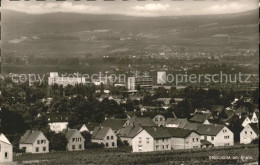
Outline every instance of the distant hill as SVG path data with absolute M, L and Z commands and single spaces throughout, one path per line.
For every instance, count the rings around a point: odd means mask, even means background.
M 227 38 L 231 39 L 230 46 L 249 48 L 255 47 L 254 43 L 258 40 L 258 23 L 259 17 L 258 10 L 253 10 L 240 13 L 213 15 L 170 16 L 156 17 L 138 17 L 122 15 L 103 15 L 68 13 L 61 13 L 39 14 L 35 15 L 9 10 L 2 10 L 2 31 L 3 51 L 16 51 L 25 54 L 35 54 L 33 48 L 42 53 L 50 54 L 73 54 L 84 53 L 103 54 L 107 52 L 113 52 L 118 49 L 131 50 L 141 49 L 158 45 L 164 45 L 170 47 L 174 45 L 187 46 L 199 46 L 205 48 L 205 46 L 212 46 L 223 50 L 223 43 L 227 44 Z M 65 40 L 76 33 L 84 31 L 98 30 L 99 29 L 108 29 L 119 33 L 118 38 L 122 32 L 130 32 L 142 36 L 139 42 L 135 41 L 129 41 L 125 42 L 108 40 L 102 41 L 102 45 L 98 42 L 88 42 L 88 44 L 77 41 Z M 13 44 L 7 42 L 23 36 L 48 35 L 53 34 L 65 35 L 64 40 L 53 40 L 25 41 Z M 106 39 L 112 36 L 105 36 Z M 110 35 L 115 35 L 111 33 Z

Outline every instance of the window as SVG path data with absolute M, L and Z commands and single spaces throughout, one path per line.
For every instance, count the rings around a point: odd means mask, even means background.
M 214 137 L 212 135 L 211 140 L 214 140 Z
M 223 133 L 226 133 L 227 131 L 228 130 L 223 130 Z
M 115 145 L 115 143 L 113 141 L 112 144 L 113 148 Z
M 229 139 L 229 136 L 224 136 L 225 139 Z
M 109 146 L 107 142 L 106 145 L 107 148 Z
M 163 121 L 163 118 L 160 118 L 160 121 Z
M 229 143 L 226 143 L 223 145 L 228 146 L 229 146 Z
M 196 138 L 197 142 L 199 141 L 199 138 Z
M 46 151 L 46 147 L 43 147 L 43 151 Z
M 72 145 L 72 149 L 75 150 L 75 145 Z
M 195 142 L 195 138 L 192 138 L 192 141 Z
M 139 140 L 139 143 L 142 143 L 142 140 Z
M 149 139 L 148 137 L 146 143 L 149 143 Z
M 75 142 L 76 140 L 76 138 L 74 138 L 73 137 L 72 142 Z
M 109 140 L 109 136 L 107 136 L 107 140 Z
M 159 146 L 156 146 L 156 150 L 160 149 L 159 148 Z
M 252 135 L 252 131 L 250 131 L 251 136 Z
M 113 139 L 113 136 L 111 136 L 111 139 Z
M 79 145 L 79 149 L 82 149 L 82 145 L 80 143 Z
M 167 144 L 166 146 L 167 150 L 169 146 Z
M 8 152 L 5 152 L 5 159 L 9 158 L 8 157 Z
M 40 144 L 40 140 L 37 140 L 37 144 Z
M 36 148 L 36 152 L 39 152 L 39 148 L 37 146 Z
M 247 134 L 247 131 L 245 131 L 245 134 Z

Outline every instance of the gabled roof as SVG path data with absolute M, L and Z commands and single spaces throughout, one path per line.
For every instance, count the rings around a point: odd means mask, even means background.
M 143 129 L 155 139 L 166 138 L 170 138 L 171 136 L 167 131 L 165 128 L 161 127 L 143 127 Z
M 108 127 L 98 126 L 100 127 L 95 127 L 94 131 L 93 129 L 92 137 L 90 138 L 94 139 L 98 139 L 103 140 L 106 136 L 108 132 L 108 131 L 112 128 Z
M 3 133 L 0 133 L 0 141 L 10 145 L 12 145 L 10 142 Z
M 101 124 L 95 123 L 87 123 L 89 124 L 84 124 L 87 128 L 89 131 L 93 131 L 95 127 L 99 126 Z
M 209 125 L 201 125 L 197 128 L 197 132 L 201 135 L 207 135 L 214 136 L 218 134 L 225 126 L 223 125 L 211 124 L 207 124 Z
M 118 136 L 123 137 L 132 138 L 136 136 L 139 132 L 143 130 L 144 129 L 140 126 L 132 126 L 134 127 L 130 126 L 125 126 L 127 127 L 124 127 L 121 129 L 120 130 L 118 133 Z
M 197 130 L 197 128 L 201 125 L 203 124 L 199 123 L 189 123 L 189 122 L 185 124 L 184 129 L 193 130 Z
M 32 144 L 34 143 L 42 132 L 41 131 L 27 130 L 23 136 L 21 138 L 19 142 L 19 143 Z
M 168 128 L 170 127 L 166 128 L 166 129 L 171 136 L 174 137 L 180 138 L 184 138 L 191 134 L 191 133 L 196 131 L 190 130 L 179 128 Z
M 259 134 L 259 128 L 258 123 L 249 123 L 249 125 L 258 136 Z
M 185 117 L 185 119 L 171 118 L 167 118 L 165 124 L 173 124 L 178 125 L 178 128 L 185 128 L 183 127 L 187 124 L 185 123 L 188 123 L 188 121 Z
M 151 118 L 147 117 L 134 117 L 130 119 L 129 118 L 130 123 L 134 126 L 156 126 L 156 125 Z
M 195 116 L 194 116 L 189 120 L 192 122 L 202 123 L 206 120 L 210 118 L 212 115 L 210 114 L 204 114 L 196 113 Z
M 68 141 L 72 138 L 74 134 L 78 132 L 78 130 L 76 129 L 70 129 L 66 131 L 65 136 Z
M 128 120 L 124 119 L 120 119 L 115 118 L 111 119 L 107 119 L 104 121 L 103 122 L 101 125 L 105 127 L 109 127 L 113 130 L 117 130 L 121 129 L 126 122 Z

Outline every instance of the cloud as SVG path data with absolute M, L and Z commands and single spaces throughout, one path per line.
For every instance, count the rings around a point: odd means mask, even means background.
M 71 2 L 65 2 L 57 3 L 53 2 L 50 2 L 46 3 L 39 3 L 30 5 L 22 4 L 13 4 L 15 5 L 6 6 L 5 8 L 14 10 L 19 11 L 25 11 L 26 13 L 37 14 L 47 13 L 54 12 L 67 12 L 86 13 L 92 13 L 101 11 L 102 7 L 98 6 L 87 5 L 81 4 L 74 4 Z
M 148 11 L 164 11 L 169 9 L 170 7 L 170 5 L 166 4 L 162 5 L 164 4 L 156 3 L 149 3 L 151 4 L 147 4 L 143 6 L 139 6 L 139 5 L 133 7 L 134 10 L 143 12 Z
M 244 8 L 245 10 L 245 4 L 239 3 L 233 2 L 235 3 L 223 4 L 217 4 L 209 7 L 203 10 L 204 12 L 209 13 L 215 14 L 222 13 L 229 13 L 243 11 Z

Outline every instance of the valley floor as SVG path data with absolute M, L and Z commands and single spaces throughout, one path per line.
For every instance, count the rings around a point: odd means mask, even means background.
M 14 157 L 15 164 L 28 164 L 61 165 L 72 164 L 76 165 L 91 164 L 159 164 L 214 164 L 227 164 L 254 163 L 258 162 L 259 156 L 258 145 L 249 144 L 251 145 L 238 145 L 226 147 L 221 147 L 187 150 L 180 150 L 160 152 L 138 153 L 131 153 L 130 148 L 108 149 L 100 149 L 80 151 L 70 152 L 53 152 L 46 154 L 25 154 L 18 156 Z

